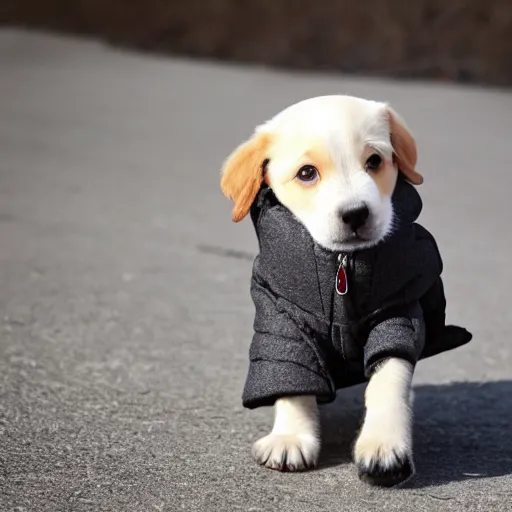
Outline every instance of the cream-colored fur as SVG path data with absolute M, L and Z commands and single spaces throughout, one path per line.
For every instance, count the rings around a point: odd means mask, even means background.
M 331 250 L 352 251 L 375 245 L 392 231 L 394 214 L 391 199 L 399 168 L 412 183 L 420 184 L 423 178 L 415 171 L 416 151 L 414 139 L 403 121 L 387 104 L 346 96 L 323 96 L 302 101 L 287 108 L 256 129 L 255 134 L 231 154 L 223 167 L 221 185 L 224 194 L 234 200 L 233 219 L 238 221 L 244 218 L 262 182 L 266 181 L 277 197 L 305 226 L 319 244 Z M 369 212 L 368 220 L 356 231 L 343 220 L 343 213 L 365 205 Z M 305 182 L 297 176 L 303 166 L 313 166 L 317 172 L 316 179 Z M 378 154 L 383 164 L 376 170 L 367 168 L 368 157 Z

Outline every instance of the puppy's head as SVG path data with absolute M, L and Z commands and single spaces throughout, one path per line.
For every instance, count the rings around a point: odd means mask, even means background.
M 320 245 L 332 250 L 351 251 L 375 245 L 393 229 L 393 211 L 391 199 L 399 171 L 403 173 L 408 181 L 419 186 L 424 178 L 414 170 L 417 157 L 414 139 L 401 118 L 387 104 L 345 96 L 325 96 L 302 101 L 284 110 L 256 130 L 252 138 L 237 148 L 226 161 L 223 168 L 221 186 L 223 193 L 234 201 L 233 220 L 238 221 L 244 218 L 263 182 L 272 188 L 279 201 L 301 221 Z

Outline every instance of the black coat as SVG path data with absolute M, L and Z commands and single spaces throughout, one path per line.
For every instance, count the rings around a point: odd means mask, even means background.
M 276 198 L 270 188 L 261 189 L 251 209 L 251 216 L 258 238 L 260 251 L 254 263 L 251 285 L 251 293 L 256 309 L 248 375 L 243 395 L 243 406 L 251 408 L 273 404 L 277 398 L 294 395 L 315 395 L 320 403 L 334 400 L 337 389 L 360 383 L 368 379 L 379 362 L 389 357 L 403 358 L 414 364 L 419 360 L 462 345 L 470 341 L 472 335 L 463 328 L 445 325 L 445 299 L 441 277 L 442 262 L 435 240 L 427 230 L 414 222 L 422 209 L 421 200 L 414 187 L 399 177 L 392 199 L 397 227 L 391 236 L 372 248 L 351 253 L 338 253 L 324 249 L 315 242 L 305 227 Z

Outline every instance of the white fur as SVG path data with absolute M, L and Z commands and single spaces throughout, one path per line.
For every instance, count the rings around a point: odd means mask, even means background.
M 383 468 L 390 470 L 399 459 L 408 459 L 412 465 L 412 435 L 411 384 L 413 373 L 413 366 L 405 360 L 394 358 L 390 358 L 380 366 L 371 379 L 367 387 L 365 397 L 366 413 L 364 423 L 359 436 L 355 445 L 354 455 L 356 463 L 368 467 L 378 461 Z
M 312 396 L 297 396 L 277 400 L 274 407 L 275 413 L 274 425 L 271 433 L 257 441 L 253 447 L 253 456 L 261 464 L 272 469 L 286 469 L 290 471 L 299 471 L 316 466 L 320 449 L 319 426 L 319 419 L 316 398 Z
M 271 133 L 276 141 L 271 152 L 268 170 L 270 184 L 279 200 L 288 207 L 305 226 L 319 244 L 331 250 L 350 251 L 375 245 L 390 232 L 393 222 L 391 197 L 382 197 L 377 186 L 364 167 L 364 152 L 372 149 L 388 162 L 392 161 L 393 150 L 390 138 L 390 128 L 387 104 L 342 95 L 311 98 L 292 105 L 258 128 L 256 133 Z M 335 172 L 321 182 L 311 197 L 311 203 L 307 205 L 291 204 L 281 183 L 289 180 L 288 176 L 300 167 L 300 155 L 285 149 L 293 145 L 306 149 L 313 143 L 320 144 L 335 164 Z M 356 207 L 364 203 L 370 209 L 370 217 L 362 237 L 354 239 L 353 234 L 340 218 L 340 212 Z

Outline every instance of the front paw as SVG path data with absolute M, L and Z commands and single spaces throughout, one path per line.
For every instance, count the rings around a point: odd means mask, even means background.
M 320 441 L 313 435 L 309 434 L 289 435 L 269 434 L 256 442 L 253 446 L 252 452 L 253 456 L 258 463 L 272 469 L 291 472 L 302 471 L 315 467 L 317 463 L 320 450 Z
M 398 439 L 393 440 L 387 439 L 383 439 L 381 435 L 367 436 L 363 432 L 356 443 L 355 450 L 355 461 L 360 479 L 372 485 L 387 487 L 392 487 L 403 483 L 411 477 L 414 473 L 414 467 L 412 455 L 412 451 L 408 448 L 408 443 Z

